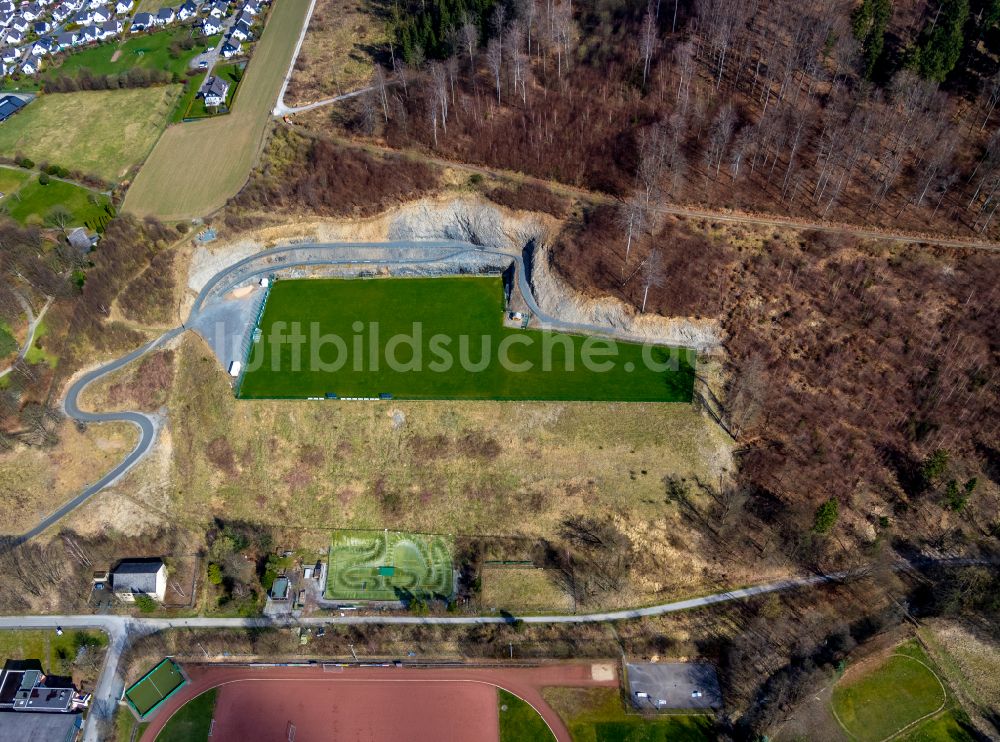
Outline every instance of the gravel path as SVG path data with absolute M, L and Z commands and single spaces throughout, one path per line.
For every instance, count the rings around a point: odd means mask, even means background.
M 26 339 L 18 354 L 17 359 L 19 361 L 25 358 L 33 343 L 37 329 L 53 300 L 51 297 L 48 297 L 42 309 L 37 316 L 34 314 L 30 304 L 21 294 L 15 291 L 14 295 L 24 310 L 28 319 L 28 330 Z M 0 370 L 0 378 L 5 376 L 13 370 L 13 364 L 5 369 Z

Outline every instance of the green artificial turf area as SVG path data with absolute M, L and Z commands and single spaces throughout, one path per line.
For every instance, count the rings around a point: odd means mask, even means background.
M 932 668 L 932 662 L 917 642 L 908 642 L 899 647 L 884 662 L 855 679 L 839 683 L 833 690 L 832 707 L 839 721 L 852 737 L 863 742 L 877 742 L 898 733 L 917 720 L 940 709 L 947 700 L 947 693 Z
M 619 692 L 616 688 L 544 688 L 543 697 L 565 722 L 574 742 L 708 742 L 716 739 L 713 717 L 708 715 L 673 715 L 665 714 L 652 717 L 625 712 Z
M 42 185 L 37 175 L 33 175 L 19 189 L 6 195 L 0 203 L 0 207 L 12 218 L 21 223 L 46 224 L 55 207 L 60 206 L 66 209 L 70 215 L 69 226 L 86 226 L 92 230 L 96 230 L 97 226 L 110 220 L 113 216 L 110 199 L 106 194 L 100 193 L 75 184 L 51 178 L 47 184 Z
M 186 682 L 177 665 L 169 659 L 165 659 L 142 678 L 125 691 L 125 696 L 134 707 L 140 716 L 145 716 L 162 701 L 182 686 Z
M 279 280 L 271 288 L 239 392 L 242 398 L 391 397 L 407 399 L 562 400 L 689 402 L 693 393 L 694 351 L 618 342 L 604 339 L 505 327 L 503 285 L 499 276 L 358 280 L 328 279 Z
M 62 76 L 76 78 L 86 69 L 94 76 L 120 75 L 132 69 L 158 70 L 181 76 L 187 69 L 190 60 L 209 46 L 215 46 L 221 37 L 197 38 L 190 49 L 183 49 L 181 45 L 185 39 L 191 39 L 191 28 L 180 27 L 151 34 L 130 37 L 121 44 L 118 40 L 85 49 L 67 56 L 61 65 L 45 71 L 43 79 L 52 79 Z
M 555 738 L 545 722 L 536 710 L 529 704 L 505 690 L 498 689 L 498 705 L 500 742 L 521 742 L 528 740 L 535 742 L 546 742 L 550 740 L 554 742 Z
M 329 599 L 391 601 L 431 595 L 446 599 L 452 595 L 454 586 L 452 548 L 449 540 L 441 536 L 383 531 L 339 531 L 332 537 L 326 595 Z
M 196 697 L 187 703 L 174 714 L 156 737 L 157 742 L 196 742 L 208 739 L 216 701 L 217 689 L 212 689 Z

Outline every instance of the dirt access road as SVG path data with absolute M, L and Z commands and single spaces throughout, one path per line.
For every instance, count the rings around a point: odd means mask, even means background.
M 651 209 L 657 213 L 693 219 L 701 219 L 727 223 L 806 230 L 853 235 L 861 238 L 951 248 L 982 250 L 992 252 L 1000 252 L 1000 243 L 969 237 L 952 237 L 901 231 L 891 231 L 844 223 L 818 221 L 773 215 L 716 210 L 676 204 L 662 204 Z M 528 183 L 549 189 L 558 194 L 592 203 L 616 204 L 620 199 L 611 195 L 501 169 L 449 160 L 410 149 L 397 149 L 331 136 L 326 138 L 345 148 L 359 150 L 378 155 L 392 155 L 451 169 L 516 183 Z
M 212 739 L 222 742 L 240 742 L 247 739 L 284 739 L 290 722 L 302 739 L 334 738 L 339 740 L 408 739 L 420 742 L 435 740 L 466 740 L 481 742 L 497 739 L 498 727 L 495 688 L 503 688 L 535 707 L 559 742 L 572 742 L 562 718 L 542 699 L 541 688 L 553 686 L 617 687 L 617 673 L 611 664 L 569 663 L 530 668 L 370 668 L 350 667 L 327 673 L 321 667 L 299 668 L 260 668 L 204 665 L 185 667 L 192 682 L 165 703 L 145 731 L 141 742 L 153 742 L 171 716 L 192 698 L 219 686 Z

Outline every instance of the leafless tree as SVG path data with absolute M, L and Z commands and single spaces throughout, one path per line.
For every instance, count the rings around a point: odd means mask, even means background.
M 648 75 L 653 54 L 656 48 L 658 40 L 657 35 L 657 25 L 656 16 L 652 2 L 650 2 L 647 7 L 640 31 L 639 40 L 640 50 L 643 60 L 643 86 L 645 86 Z
M 526 90 L 524 84 L 524 73 L 527 63 L 523 49 L 525 35 L 523 22 L 516 18 L 508 27 L 503 43 L 506 47 L 508 64 L 511 70 L 512 84 L 515 96 L 520 89 L 522 102 L 526 102 Z
M 631 248 L 634 240 L 643 233 L 647 219 L 647 211 L 643 195 L 639 193 L 633 193 L 618 206 L 618 221 L 626 236 L 626 252 L 624 257 L 622 270 L 623 276 L 628 263 Z
M 470 67 L 470 82 L 475 80 L 475 54 L 479 41 L 479 31 L 475 24 L 466 16 L 461 28 L 461 36 L 463 49 L 467 55 Z
M 568 66 L 570 47 L 575 37 L 575 28 L 572 13 L 572 6 L 570 0 L 563 0 L 553 4 L 551 11 L 550 34 L 551 43 L 555 46 L 557 54 L 557 73 L 560 80 L 563 67 L 564 58 Z
M 431 98 L 440 111 L 440 118 L 442 126 L 444 132 L 447 133 L 448 106 L 449 102 L 447 75 L 445 68 L 440 62 L 433 62 L 430 69 L 431 88 L 432 86 Z
M 372 80 L 372 85 L 377 91 L 382 108 L 385 121 L 387 124 L 389 119 L 388 108 L 388 101 L 386 87 L 386 80 L 384 70 L 380 64 L 376 64 L 373 71 Z
M 644 312 L 647 301 L 650 288 L 654 286 L 659 287 L 664 285 L 666 278 L 664 270 L 661 252 L 657 248 L 653 248 L 647 258 L 642 267 L 642 271 L 644 280 L 644 290 L 641 311 Z
M 502 49 L 501 40 L 494 38 L 488 42 L 486 53 L 486 62 L 495 82 L 497 98 L 497 103 L 501 104 L 501 84 L 502 62 Z
M 719 110 L 709 130 L 709 141 L 705 153 L 705 162 L 708 169 L 715 169 L 715 177 L 718 177 L 724 155 L 732 135 L 735 124 L 735 114 L 731 105 L 727 102 Z

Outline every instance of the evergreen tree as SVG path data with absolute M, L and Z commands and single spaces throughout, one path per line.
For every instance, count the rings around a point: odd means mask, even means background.
M 856 10 L 852 18 L 852 28 L 855 38 L 861 43 L 864 66 L 864 75 L 867 79 L 871 79 L 882 54 L 884 46 L 884 37 L 892 12 L 892 0 L 863 0 L 862 4 Z
M 969 16 L 969 0 L 944 0 L 937 14 L 923 31 L 917 45 L 915 57 L 916 68 L 920 75 L 926 79 L 942 83 L 956 65 L 964 44 L 964 28 Z

